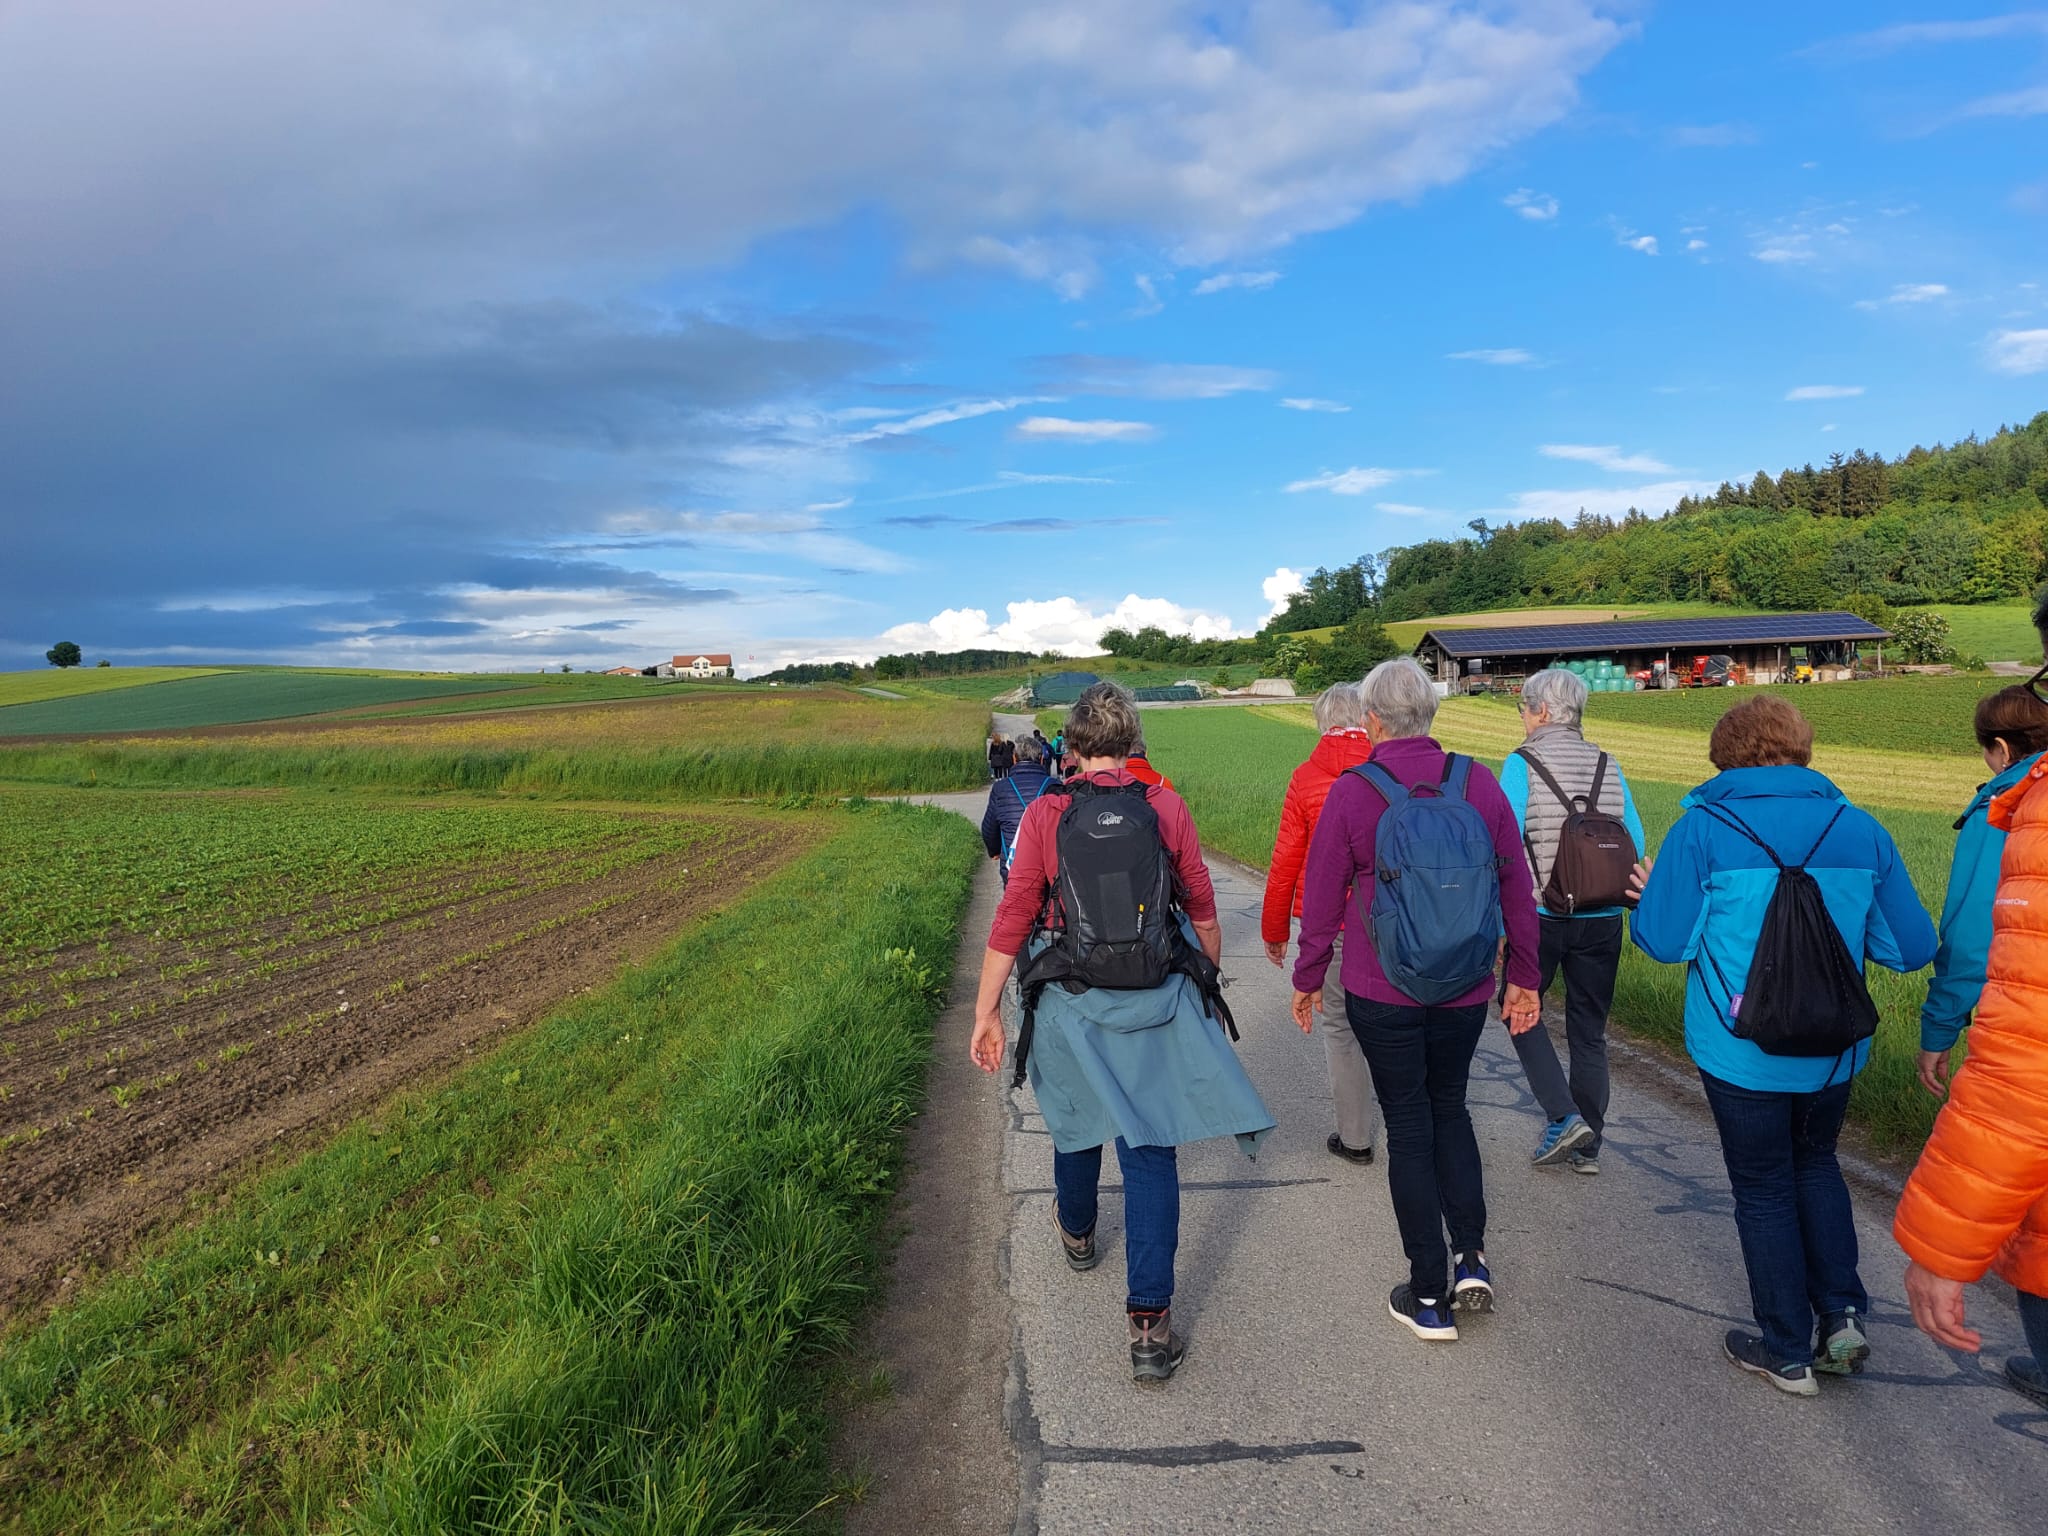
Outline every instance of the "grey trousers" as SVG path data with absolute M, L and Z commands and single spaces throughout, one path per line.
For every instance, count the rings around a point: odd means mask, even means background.
M 1577 1112 L 1593 1130 L 1596 1138 L 1585 1150 L 1598 1154 L 1609 1104 L 1609 1068 L 1606 1034 L 1623 940 L 1624 919 L 1620 916 L 1568 919 L 1539 913 L 1541 991 L 1546 993 L 1561 971 L 1564 983 L 1564 1016 L 1570 1063 L 1568 1081 L 1546 1025 L 1511 1038 L 1529 1083 L 1548 1120 L 1555 1122 Z
M 1317 1026 L 1325 1047 L 1337 1130 L 1344 1145 L 1356 1151 L 1373 1146 L 1377 1137 L 1379 1110 L 1367 1062 L 1348 1018 L 1340 967 L 1344 937 L 1340 932 L 1335 942 L 1322 993 L 1323 1008 Z

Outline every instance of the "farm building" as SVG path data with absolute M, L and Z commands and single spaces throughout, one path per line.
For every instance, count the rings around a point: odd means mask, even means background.
M 668 678 L 707 679 L 717 677 L 732 677 L 734 673 L 732 655 L 725 653 L 707 653 L 695 655 L 675 655 L 670 662 L 657 665 L 656 676 Z
M 1844 611 L 1695 619 L 1649 620 L 1566 625 L 1432 629 L 1425 633 L 1413 654 L 1439 682 L 1453 688 L 1510 685 L 1552 664 L 1588 663 L 1598 668 L 1601 679 L 1617 686 L 1675 686 L 1683 682 L 1741 680 L 1758 683 L 1798 680 L 1803 666 L 1816 681 L 1848 675 L 1862 646 L 1875 644 L 1879 661 L 1890 632 Z
M 643 669 L 631 666 L 620 666 L 604 670 L 602 675 L 623 677 L 628 676 L 642 676 Z
M 1029 685 L 1029 708 L 1043 708 L 1073 704 L 1086 688 L 1103 679 L 1091 672 L 1066 671 L 1037 680 Z M 1190 702 L 1201 698 L 1200 686 L 1190 683 L 1178 683 L 1173 685 L 1131 688 L 1131 692 L 1136 702 Z

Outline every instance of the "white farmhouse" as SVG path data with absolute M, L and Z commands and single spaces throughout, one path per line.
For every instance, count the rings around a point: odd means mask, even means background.
M 656 670 L 659 677 L 699 680 L 735 676 L 732 656 L 727 653 L 706 653 L 694 655 L 675 655 L 670 662 L 659 665 Z

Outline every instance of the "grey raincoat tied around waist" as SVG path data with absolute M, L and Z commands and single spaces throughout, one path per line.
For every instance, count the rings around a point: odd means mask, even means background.
M 1175 1146 L 1230 1134 L 1249 1158 L 1276 1123 L 1245 1072 L 1219 1021 L 1204 1008 L 1200 991 L 1187 975 L 1175 973 L 1160 987 L 1142 991 L 1091 989 L 1075 994 L 1051 984 L 1040 993 L 1026 1072 L 1058 1152 L 1082 1152 L 1121 1137 L 1131 1146 Z M 1030 947 L 1031 954 L 1048 941 L 1040 936 Z

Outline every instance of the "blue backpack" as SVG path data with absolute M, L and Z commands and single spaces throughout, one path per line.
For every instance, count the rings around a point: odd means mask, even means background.
M 1405 787 L 1375 761 L 1348 769 L 1371 785 L 1388 804 L 1376 827 L 1373 888 L 1364 921 L 1386 978 L 1402 994 L 1425 1006 L 1443 1004 L 1471 991 L 1494 973 L 1501 927 L 1499 875 L 1502 864 L 1486 822 L 1466 798 L 1472 759 L 1449 753 L 1440 784 Z

